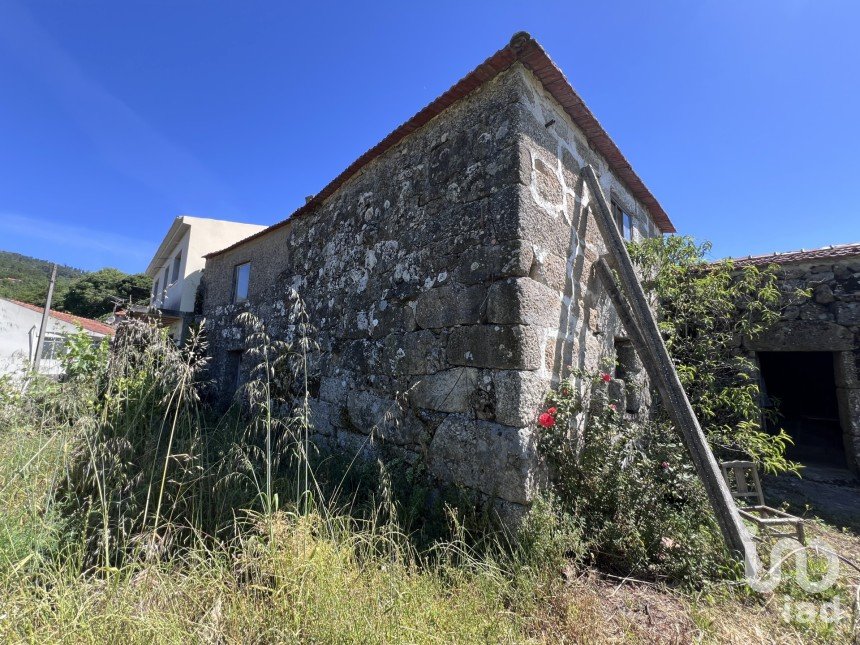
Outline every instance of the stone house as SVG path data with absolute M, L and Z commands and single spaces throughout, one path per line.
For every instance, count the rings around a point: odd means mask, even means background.
M 743 338 L 743 347 L 759 363 L 766 406 L 777 406 L 783 416 L 779 423 L 792 435 L 794 442 L 788 455 L 805 464 L 825 464 L 860 471 L 860 243 L 735 259 L 736 266 L 779 264 L 779 287 L 784 295 L 785 307 L 780 321 L 771 329 L 755 339 Z
M 587 165 L 594 168 L 623 234 L 631 240 L 675 231 L 668 216 L 544 50 L 527 34 L 522 33 L 370 150 L 287 219 L 207 257 L 203 281 L 204 307 L 214 377 L 224 401 L 229 401 L 249 368 L 237 315 L 248 310 L 260 318 L 274 337 L 289 339 L 295 331 L 288 314 L 290 290 L 298 291 L 317 330 L 320 352 L 312 388 L 313 424 L 319 440 L 351 450 L 385 451 L 411 462 L 423 460 L 432 475 L 496 500 L 499 510 L 516 512 L 531 503 L 540 479 L 535 443 L 535 418 L 549 386 L 575 368 L 595 370 L 621 359 L 619 376 L 629 380 L 644 378 L 636 356 L 592 267 L 606 247 L 593 217 L 595 201 L 580 173 Z M 632 414 L 643 403 L 632 397 L 625 405 Z
M 183 338 L 189 321 L 194 312 L 197 293 L 205 263 L 205 254 L 221 249 L 264 229 L 264 226 L 183 215 L 176 217 L 152 258 L 145 272 L 153 281 L 150 303 L 150 307 L 159 311 L 162 321 L 170 330 L 171 336 L 179 341 Z

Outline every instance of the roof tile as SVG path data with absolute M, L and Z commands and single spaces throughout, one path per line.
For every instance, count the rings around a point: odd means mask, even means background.
M 517 32 L 507 45 L 487 59 L 449 89 L 361 156 L 307 202 L 285 219 L 222 250 L 207 254 L 207 258 L 216 256 L 282 227 L 292 220 L 311 212 L 365 165 L 383 154 L 411 132 L 442 112 L 469 93 L 519 61 L 532 72 L 564 109 L 574 122 L 588 137 L 593 148 L 607 159 L 611 168 L 627 185 L 635 197 L 647 206 L 661 232 L 674 232 L 675 228 L 663 208 L 642 181 L 630 168 L 629 163 L 573 88 L 563 73 L 540 45 L 527 32 Z
M 788 252 L 778 252 L 766 255 L 750 256 L 732 259 L 736 266 L 755 266 L 771 264 L 780 264 L 821 260 L 834 260 L 854 256 L 860 256 L 860 242 L 848 244 L 835 245 L 809 250 L 802 249 Z
M 59 320 L 72 324 L 79 325 L 86 330 L 96 333 L 113 336 L 115 333 L 115 329 L 108 325 L 99 321 L 74 315 L 59 311 L 51 310 L 50 317 Z M 39 306 L 11 299 L 9 301 L 26 308 L 43 314 L 44 308 Z

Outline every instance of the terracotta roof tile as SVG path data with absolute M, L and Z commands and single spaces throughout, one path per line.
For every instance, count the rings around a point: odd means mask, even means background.
M 491 56 L 440 96 L 366 152 L 288 218 L 226 248 L 206 255 L 207 258 L 216 256 L 284 226 L 293 219 L 311 212 L 368 163 L 380 156 L 414 130 L 423 125 L 478 87 L 519 61 L 536 76 L 557 101 L 562 105 L 575 124 L 585 133 L 594 149 L 607 159 L 610 167 L 649 211 L 658 227 L 664 233 L 674 232 L 675 228 L 661 205 L 633 170 L 621 152 L 543 48 L 528 33 L 520 32 L 513 36 L 509 44 Z
M 734 265 L 743 266 L 807 262 L 819 260 L 832 260 L 854 256 L 860 256 L 860 243 L 850 243 L 852 244 L 835 245 L 809 250 L 802 249 L 788 252 L 776 252 L 771 254 L 733 258 Z
M 50 317 L 59 320 L 72 324 L 80 326 L 89 331 L 100 334 L 113 336 L 115 333 L 115 329 L 108 325 L 99 321 L 77 316 L 63 312 L 51 310 Z M 11 299 L 9 301 L 26 308 L 39 313 L 43 312 L 44 308 L 39 306 Z

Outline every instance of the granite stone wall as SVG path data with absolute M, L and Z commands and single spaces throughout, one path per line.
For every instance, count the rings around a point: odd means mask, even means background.
M 318 440 L 349 450 L 425 463 L 430 475 L 495 500 L 501 509 L 517 511 L 531 503 L 544 478 L 535 447 L 535 418 L 549 385 L 575 367 L 590 369 L 613 362 L 615 350 L 626 342 L 616 316 L 592 276 L 591 267 L 603 248 L 578 171 L 586 162 L 595 166 L 605 190 L 635 215 L 637 237 L 656 233 L 647 211 L 633 200 L 565 114 L 528 71 L 517 64 L 448 109 L 361 170 L 314 211 L 209 260 L 204 275 L 204 302 L 214 377 L 226 402 L 232 397 L 233 369 L 247 370 L 247 360 L 236 361 L 243 348 L 243 335 L 235 316 L 249 310 L 265 321 L 274 337 L 290 338 L 288 287 L 298 290 L 318 331 L 320 349 L 312 391 L 313 423 Z M 233 267 L 251 261 L 248 301 L 231 305 Z M 630 381 L 643 378 L 629 346 L 624 371 Z M 628 401 L 620 380 L 615 393 L 633 413 L 643 404 L 635 397 Z
M 841 426 L 843 430 L 846 456 L 849 467 L 860 471 L 860 255 L 803 262 L 792 262 L 781 266 L 779 285 L 786 306 L 781 319 L 772 329 L 755 339 L 744 339 L 743 346 L 750 352 L 794 351 L 833 352 L 835 381 Z M 799 294 L 798 290 L 808 291 L 810 295 Z

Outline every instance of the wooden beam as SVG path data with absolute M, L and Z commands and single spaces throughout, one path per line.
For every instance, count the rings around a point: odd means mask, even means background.
M 745 561 L 747 575 L 756 575 L 760 568 L 754 541 L 741 519 L 735 502 L 721 474 L 719 467 L 688 399 L 660 334 L 656 319 L 649 306 L 622 237 L 612 217 L 611 208 L 600 186 L 594 169 L 589 165 L 582 170 L 590 191 L 597 203 L 595 216 L 608 251 L 596 264 L 598 274 L 639 354 L 651 381 L 656 385 L 671 420 L 680 433 L 706 491 L 726 544 Z M 612 271 L 613 267 L 617 272 L 621 289 Z

